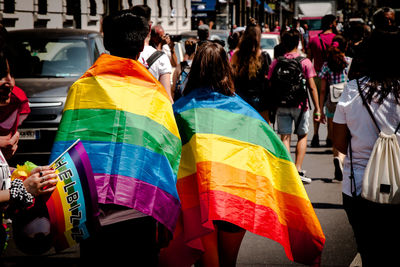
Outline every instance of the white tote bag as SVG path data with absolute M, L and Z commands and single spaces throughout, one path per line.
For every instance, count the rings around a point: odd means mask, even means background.
M 351 66 L 352 60 L 351 60 L 349 64 L 345 78 L 345 82 L 334 84 L 329 86 L 330 101 L 333 103 L 337 103 L 347 83 L 348 75 Z
M 388 135 L 382 132 L 380 132 L 374 146 L 364 173 L 361 196 L 366 199 L 375 202 L 385 204 L 400 204 L 400 148 L 395 134 Z

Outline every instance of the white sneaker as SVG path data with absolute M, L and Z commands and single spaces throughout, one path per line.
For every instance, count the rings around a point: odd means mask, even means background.
M 303 184 L 311 184 L 312 180 L 311 178 L 307 177 L 306 178 L 305 172 L 307 171 L 303 170 L 302 171 L 298 171 L 301 181 L 302 179 Z

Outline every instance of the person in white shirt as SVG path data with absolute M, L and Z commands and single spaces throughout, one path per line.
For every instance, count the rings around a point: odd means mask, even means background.
M 400 32 L 398 28 L 390 27 L 375 30 L 365 44 L 366 52 L 360 56 L 365 65 L 360 79 L 350 81 L 341 96 L 337 105 L 334 117 L 333 136 L 334 146 L 342 153 L 347 154 L 344 166 L 342 188 L 343 186 L 343 206 L 354 232 L 358 250 L 362 259 L 363 266 L 398 266 L 398 241 L 400 237 L 400 205 L 375 203 L 362 198 L 361 193 L 364 173 L 379 132 L 373 121 L 372 115 L 382 132 L 389 135 L 394 133 L 400 122 L 400 73 L 393 63 L 400 62 L 400 54 L 397 50 L 400 46 Z M 372 117 L 368 112 L 366 104 L 371 108 Z M 397 130 L 396 136 L 400 143 L 400 134 Z M 364 105 L 362 97 L 366 100 Z M 353 170 L 354 175 L 350 176 Z
M 172 98 L 171 87 L 171 82 L 172 68 L 169 57 L 165 53 L 160 55 L 149 67 L 148 61 L 151 56 L 157 51 L 157 49 L 149 45 L 150 40 L 151 36 L 151 30 L 149 33 L 145 40 L 145 44 L 143 50 L 139 56 L 138 61 L 145 66 L 156 79 L 159 80 L 166 90 L 166 91 L 170 97 L 171 102 L 173 102 Z M 152 25 L 151 16 L 151 8 L 146 5 L 136 5 L 131 8 L 132 12 L 137 15 L 146 18 L 149 24 L 150 30 Z

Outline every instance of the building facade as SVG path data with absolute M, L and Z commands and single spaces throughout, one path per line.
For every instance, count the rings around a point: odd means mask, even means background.
M 107 0 L 0 0 L 0 21 L 8 30 L 34 28 L 79 28 L 100 31 L 102 17 L 116 10 L 125 9 L 138 4 L 147 4 L 152 10 L 152 18 L 153 24 L 158 24 L 162 25 L 166 32 L 172 34 L 177 34 L 183 31 L 191 30 L 191 4 L 190 0 Z

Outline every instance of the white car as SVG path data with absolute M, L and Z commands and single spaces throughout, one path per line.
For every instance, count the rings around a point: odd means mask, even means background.
M 260 45 L 262 50 L 268 52 L 269 56 L 270 54 L 271 59 L 274 59 L 274 48 L 278 43 L 279 45 L 280 39 L 279 34 L 275 33 L 263 33 L 262 35 L 261 33 L 261 38 Z

